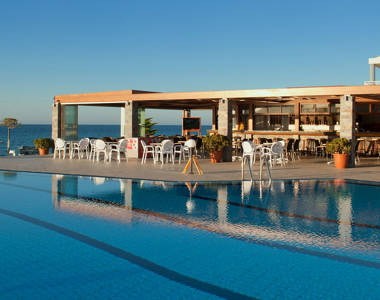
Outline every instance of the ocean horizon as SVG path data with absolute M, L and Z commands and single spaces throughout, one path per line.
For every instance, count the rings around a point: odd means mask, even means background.
M 38 138 L 43 137 L 51 137 L 51 124 L 23 124 L 22 126 L 11 130 L 10 137 L 11 135 L 11 149 L 17 149 L 21 146 L 34 146 L 33 141 Z M 80 124 L 78 127 L 78 138 L 90 137 L 94 137 L 98 138 L 107 136 L 116 137 L 120 137 L 120 125 L 108 125 Z M 182 130 L 182 125 L 156 125 L 152 128 L 157 129 L 156 135 L 165 135 L 169 136 L 176 135 L 180 135 Z M 0 155 L 6 155 L 7 139 L 7 127 L 0 127 Z M 202 135 L 207 135 L 207 130 L 211 129 L 211 125 L 202 125 L 201 132 Z

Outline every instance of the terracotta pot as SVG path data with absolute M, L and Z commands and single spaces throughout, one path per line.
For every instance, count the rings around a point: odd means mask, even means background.
M 49 153 L 49 149 L 43 149 L 39 148 L 39 155 L 48 155 Z
M 210 154 L 210 158 L 212 163 L 217 163 L 221 162 L 222 156 L 222 151 L 220 150 L 221 151 L 211 152 Z
M 334 161 L 336 168 L 341 169 L 346 168 L 348 164 L 349 156 L 349 154 L 343 154 L 335 153 L 333 154 L 334 158 Z

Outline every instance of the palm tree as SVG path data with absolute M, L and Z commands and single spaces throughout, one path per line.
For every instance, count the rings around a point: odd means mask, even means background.
M 146 118 L 145 121 L 145 136 L 152 136 L 156 134 L 157 133 L 157 129 L 153 129 L 153 126 L 157 125 L 157 123 L 152 122 L 152 118 Z
M 21 124 L 19 124 L 17 119 L 9 118 L 4 118 L 2 122 L 1 121 L 0 126 L 3 126 L 8 128 L 8 133 L 7 148 L 7 152 L 9 156 L 10 146 L 10 130 L 15 128 L 21 126 Z

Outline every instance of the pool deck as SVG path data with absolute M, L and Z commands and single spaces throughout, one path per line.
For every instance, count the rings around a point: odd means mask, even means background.
M 158 164 L 154 165 L 151 160 L 148 160 L 146 165 L 142 165 L 139 160 L 131 159 L 127 162 L 123 161 L 120 163 L 113 161 L 110 163 L 88 161 L 88 160 L 53 159 L 51 155 L 45 156 L 32 156 L 8 157 L 4 156 L 0 158 L 0 170 L 6 170 L 36 172 L 83 175 L 124 178 L 175 181 L 214 181 L 241 180 L 241 162 L 234 162 L 213 164 L 207 159 L 200 159 L 199 162 L 204 172 L 204 175 L 183 175 L 181 172 L 186 164 Z M 363 158 L 356 168 L 336 169 L 333 164 L 327 164 L 326 159 L 304 158 L 302 156 L 301 160 L 290 162 L 284 167 L 277 166 L 272 169 L 272 177 L 274 180 L 279 179 L 303 179 L 320 178 L 351 179 L 365 181 L 380 182 L 380 160 L 375 158 Z M 258 163 L 256 163 L 253 169 L 254 173 L 254 179 L 258 179 Z M 245 173 L 245 179 L 250 178 L 247 169 Z M 264 168 L 263 179 L 267 176 Z

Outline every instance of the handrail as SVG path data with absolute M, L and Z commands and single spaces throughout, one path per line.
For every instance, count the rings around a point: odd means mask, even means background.
M 265 163 L 269 180 L 270 183 L 272 180 L 270 169 L 267 158 L 264 154 L 261 154 L 260 157 L 260 164 L 259 177 L 259 181 L 262 181 L 262 172 L 264 163 Z M 244 157 L 242 160 L 241 166 L 242 172 L 242 180 L 244 180 L 244 166 L 246 159 L 248 163 L 247 163 L 251 181 L 252 183 L 254 179 L 253 174 L 251 167 L 250 160 L 249 161 L 247 157 Z
M 380 81 L 364 81 L 364 85 L 380 85 Z

